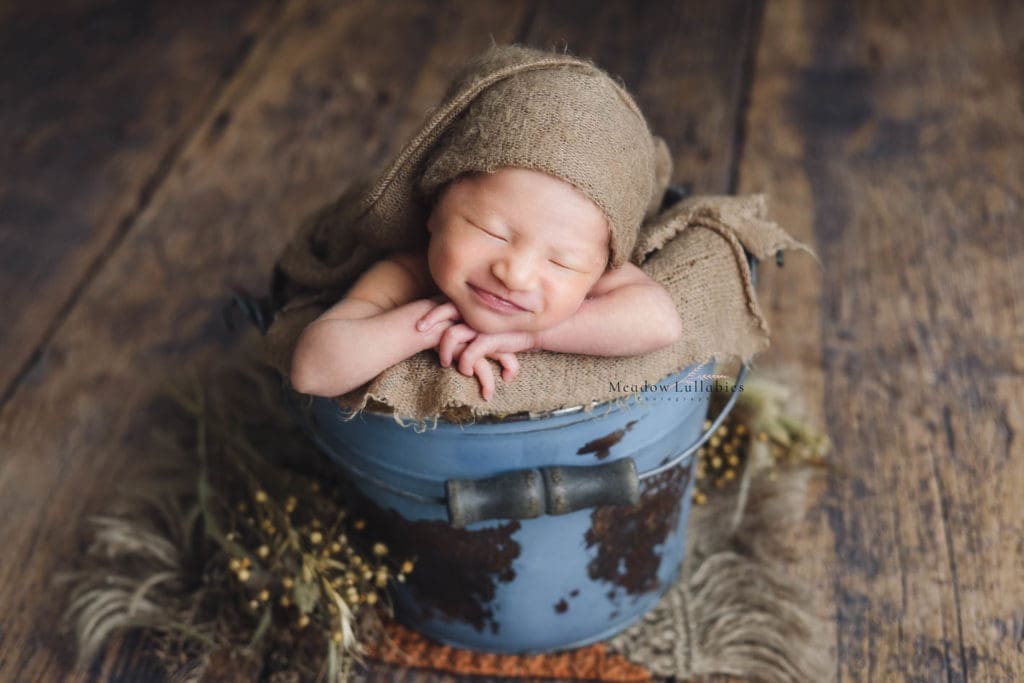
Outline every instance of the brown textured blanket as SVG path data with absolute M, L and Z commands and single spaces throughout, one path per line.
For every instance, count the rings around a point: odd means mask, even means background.
M 767 218 L 764 197 L 693 197 L 663 211 L 658 211 L 671 174 L 671 160 L 663 140 L 652 135 L 636 103 L 620 85 L 591 63 L 574 57 L 515 46 L 493 48 L 467 66 L 419 130 L 381 174 L 354 183 L 335 200 L 304 221 L 276 265 L 273 298 L 276 315 L 265 337 L 268 362 L 288 376 L 292 351 L 303 328 L 338 299 L 364 270 L 391 251 L 426 247 L 426 220 L 432 199 L 444 184 L 462 173 L 516 166 L 543 171 L 572 184 L 604 210 L 611 230 L 610 267 L 632 261 L 670 292 L 683 322 L 683 338 L 671 346 L 646 355 L 615 358 L 544 352 L 520 354 L 521 373 L 511 384 L 500 383 L 490 402 L 481 399 L 476 379 L 441 366 L 434 351 L 419 353 L 392 367 L 367 384 L 336 399 L 344 407 L 359 411 L 372 401 L 392 409 L 397 417 L 422 421 L 455 414 L 502 416 L 626 398 L 616 386 L 652 383 L 691 364 L 708 360 L 748 359 L 769 345 L 769 328 L 756 299 L 745 251 L 761 260 L 783 249 L 807 249 Z

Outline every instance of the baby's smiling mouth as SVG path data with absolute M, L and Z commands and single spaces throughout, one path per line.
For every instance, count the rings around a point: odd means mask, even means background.
M 530 312 L 529 310 L 491 292 L 470 284 L 469 286 L 480 300 L 490 308 L 504 312 Z

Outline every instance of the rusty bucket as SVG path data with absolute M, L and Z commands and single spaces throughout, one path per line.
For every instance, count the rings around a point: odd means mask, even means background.
M 708 429 L 703 429 L 713 386 L 713 363 L 692 366 L 655 384 L 644 383 L 628 400 L 493 421 L 462 425 L 443 421 L 423 432 L 398 424 L 391 415 L 366 411 L 351 417 L 329 399 L 290 402 L 299 421 L 352 482 L 353 508 L 398 557 L 416 557 L 416 566 L 407 583 L 393 585 L 396 613 L 403 622 L 435 640 L 467 649 L 509 653 L 541 652 L 582 646 L 612 636 L 650 610 L 677 575 L 683 556 L 693 480 L 692 455 L 724 418 L 731 401 Z

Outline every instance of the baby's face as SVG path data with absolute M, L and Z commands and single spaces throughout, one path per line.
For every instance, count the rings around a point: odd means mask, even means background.
M 609 228 L 603 211 L 570 184 L 541 172 L 518 168 L 505 168 L 491 174 L 477 174 L 458 179 L 446 188 L 432 211 L 428 224 L 431 237 L 428 252 L 429 269 L 436 285 L 455 304 L 466 324 L 479 332 L 541 331 L 555 326 L 573 315 L 606 269 L 609 255 Z

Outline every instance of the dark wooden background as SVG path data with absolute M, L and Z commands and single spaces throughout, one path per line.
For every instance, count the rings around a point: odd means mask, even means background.
M 0 4 L 0 656 L 3 681 L 139 681 L 152 679 L 135 640 L 119 641 L 90 671 L 73 673 L 54 630 L 60 601 L 48 582 L 80 549 L 82 519 L 101 508 L 124 466 L 137 455 L 157 372 L 191 359 L 228 352 L 239 339 L 221 323 L 221 306 L 233 286 L 262 291 L 270 265 L 299 217 L 333 195 L 346 179 L 387 158 L 435 103 L 456 65 L 494 41 L 565 47 L 620 75 L 676 155 L 675 179 L 700 193 L 767 192 L 775 218 L 820 253 L 824 268 L 796 255 L 780 270 L 767 266 L 760 287 L 775 341 L 758 365 L 800 389 L 813 417 L 833 435 L 840 470 L 817 489 L 800 541 L 805 552 L 795 571 L 815 592 L 835 643 L 838 680 L 1024 681 L 1024 232 L 1024 5 L 1010 1 L 916 2 L 693 2 L 193 0 L 14 0 Z M 440 681 L 453 678 L 379 671 L 376 680 Z

